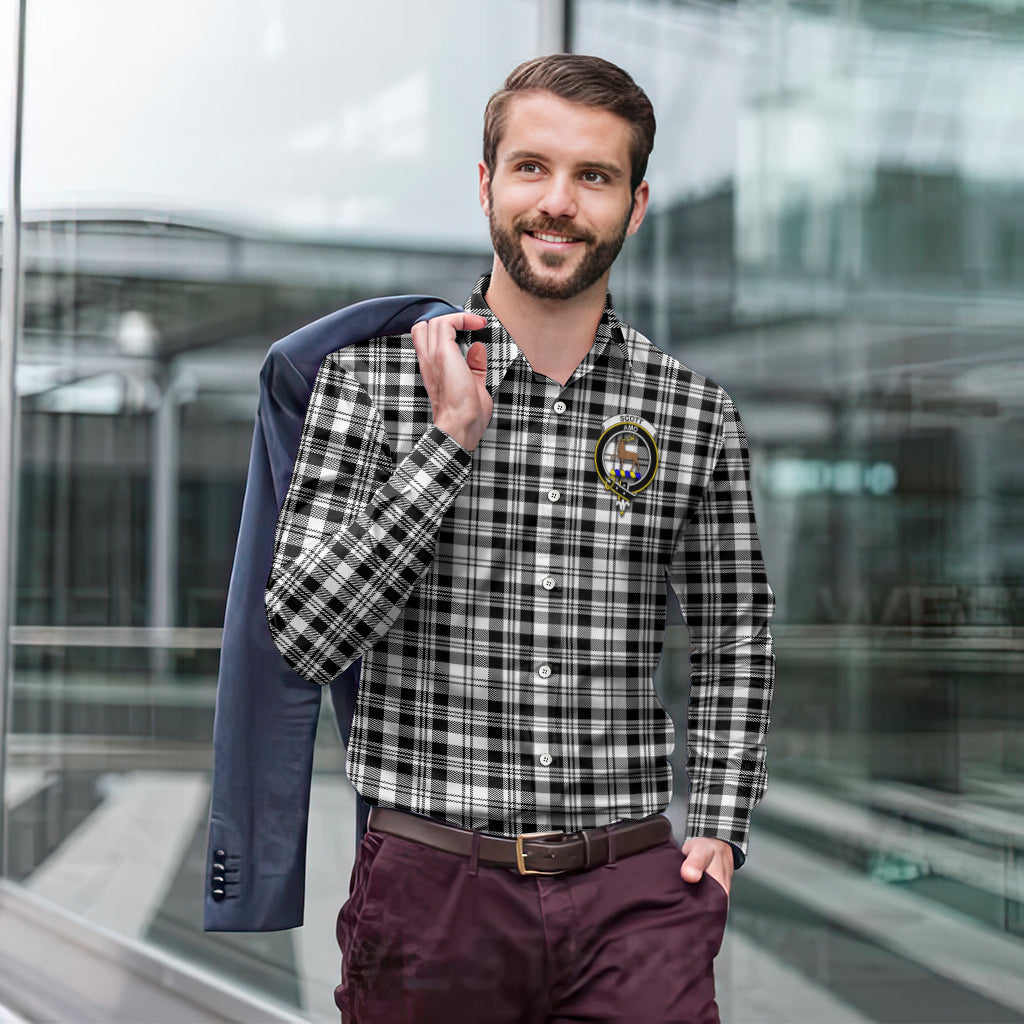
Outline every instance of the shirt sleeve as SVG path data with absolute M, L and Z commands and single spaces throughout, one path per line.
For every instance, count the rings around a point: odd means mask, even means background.
M 730 397 L 720 392 L 720 432 L 711 472 L 699 503 L 679 534 L 669 574 L 690 636 L 690 688 L 687 728 L 687 767 L 690 785 L 686 835 L 719 838 L 739 849 L 738 865 L 746 857 L 751 813 L 767 788 L 766 750 L 775 663 L 769 623 L 776 604 L 763 564 L 750 489 L 749 453 L 744 429 Z
M 318 372 L 306 417 L 290 485 L 277 522 L 273 560 L 265 596 L 270 635 L 287 663 L 306 680 L 325 685 L 386 634 L 433 558 L 437 533 L 444 514 L 468 478 L 473 455 L 433 424 L 396 467 L 381 417 L 364 387 L 329 355 Z

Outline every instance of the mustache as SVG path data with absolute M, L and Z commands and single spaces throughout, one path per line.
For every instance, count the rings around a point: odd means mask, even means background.
M 594 242 L 594 237 L 591 233 L 581 229 L 570 221 L 553 219 L 530 220 L 526 218 L 518 218 L 512 224 L 518 232 L 541 233 L 561 235 L 577 240 L 589 243 Z

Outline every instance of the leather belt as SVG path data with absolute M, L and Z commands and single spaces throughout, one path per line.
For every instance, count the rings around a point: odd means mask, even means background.
M 615 859 L 641 852 L 667 840 L 672 834 L 671 821 L 661 813 L 641 819 L 568 834 L 561 832 L 528 833 L 512 838 L 503 838 L 460 828 L 396 809 L 374 806 L 369 809 L 369 829 L 414 841 L 439 850 L 467 857 L 471 855 L 474 836 L 478 837 L 478 864 L 486 866 L 513 868 L 523 875 L 554 875 L 601 866 L 609 862 L 610 847 Z

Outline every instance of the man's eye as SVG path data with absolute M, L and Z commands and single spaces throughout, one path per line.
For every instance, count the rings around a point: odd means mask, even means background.
M 586 171 L 583 175 L 584 179 L 589 183 L 599 183 L 607 180 L 606 176 L 600 172 L 594 171 Z
M 539 166 L 536 164 L 531 162 L 527 162 L 519 165 L 519 170 L 529 174 L 539 171 Z

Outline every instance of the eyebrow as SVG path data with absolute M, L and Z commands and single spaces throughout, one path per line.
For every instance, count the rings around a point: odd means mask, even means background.
M 617 179 L 625 176 L 625 172 L 619 165 L 600 161 L 579 161 L 576 166 L 580 169 L 595 170 L 603 173 L 611 179 Z M 542 154 L 524 150 L 518 150 L 507 154 L 503 161 L 507 164 L 528 160 L 533 160 L 541 162 L 547 162 L 547 158 Z

